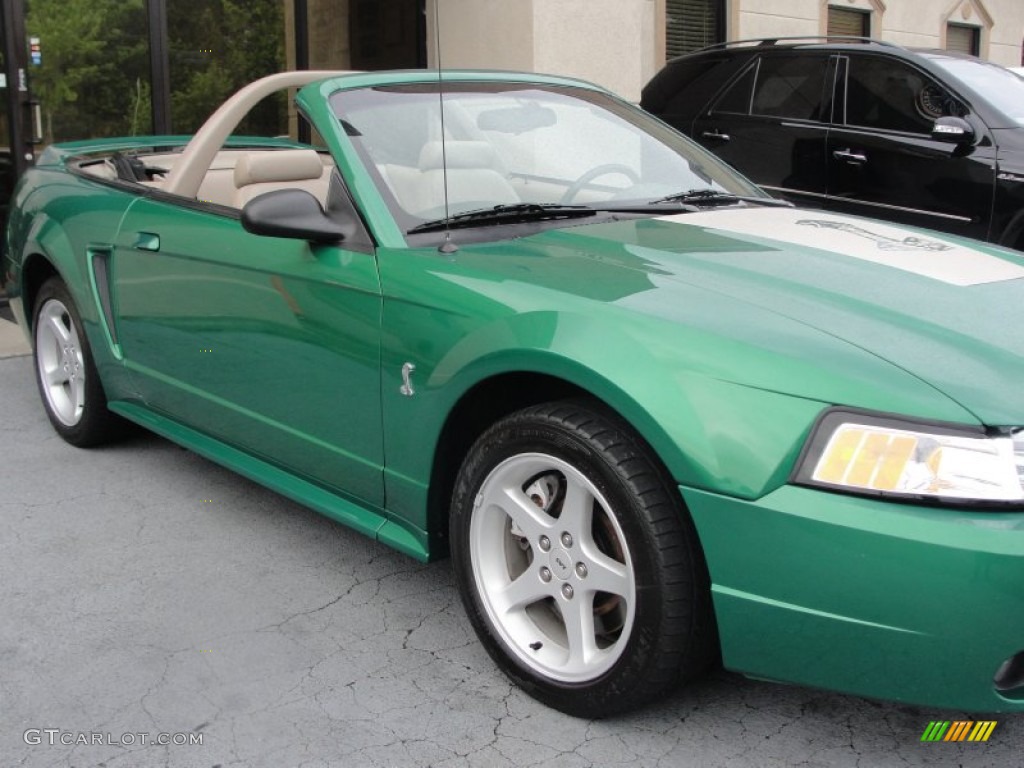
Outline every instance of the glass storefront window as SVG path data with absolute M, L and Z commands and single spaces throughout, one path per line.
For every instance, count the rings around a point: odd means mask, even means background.
M 66 140 L 152 133 L 148 23 L 144 0 L 28 0 L 26 27 L 29 37 L 39 37 L 40 63 L 28 62 L 28 76 L 33 95 L 40 103 L 44 144 Z
M 285 0 L 286 60 L 288 69 L 306 68 L 317 70 L 365 70 L 414 68 L 426 66 L 426 0 Z M 299 134 L 297 116 L 293 105 L 289 104 L 289 132 L 294 139 Z M 306 42 L 300 54 L 298 43 L 300 37 Z
M 24 0 L 26 37 L 40 42 L 27 64 L 27 79 L 32 98 L 40 104 L 42 143 L 169 132 L 192 134 L 229 95 L 249 82 L 272 73 L 294 68 L 335 69 L 413 68 L 426 65 L 425 0 L 136 0 Z M 269 99 L 246 118 L 238 132 L 259 135 L 297 135 L 298 120 L 284 95 Z M 156 94 L 158 127 L 154 122 L 153 90 Z M 160 41 L 150 49 L 154 32 Z
M 285 69 L 284 1 L 280 0 L 167 0 L 168 51 L 171 89 L 171 116 L 173 133 L 193 133 L 227 97 L 249 82 Z M 238 129 L 239 134 L 270 136 L 286 134 L 288 130 L 285 98 L 281 96 L 266 100 L 252 112 Z

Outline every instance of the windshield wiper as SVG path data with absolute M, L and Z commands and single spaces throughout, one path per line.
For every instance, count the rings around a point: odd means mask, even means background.
M 426 222 L 409 229 L 407 234 L 441 231 L 446 229 L 463 228 L 493 223 L 503 224 L 545 220 L 587 217 L 596 215 L 596 211 L 590 207 L 578 205 L 567 205 L 544 203 L 520 203 L 518 204 L 502 204 L 487 208 L 462 212 L 443 218 Z
M 699 206 L 703 205 L 707 206 L 726 205 L 741 202 L 767 206 L 782 207 L 792 207 L 792 204 L 786 201 L 768 197 L 745 196 L 708 188 L 703 189 L 693 189 L 677 193 L 652 201 L 651 204 L 657 204 L 673 202 L 687 203 L 693 205 Z

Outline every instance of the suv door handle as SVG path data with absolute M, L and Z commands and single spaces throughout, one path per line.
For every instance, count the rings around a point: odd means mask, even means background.
M 719 132 L 717 129 L 702 131 L 701 137 L 724 142 L 730 141 L 731 137 L 727 134 Z
M 855 152 L 850 149 L 835 150 L 832 154 L 835 159 L 843 161 L 851 165 L 862 165 L 867 162 L 867 158 L 865 154 Z

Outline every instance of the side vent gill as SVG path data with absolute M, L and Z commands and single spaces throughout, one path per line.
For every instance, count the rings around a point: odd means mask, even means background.
M 91 247 L 88 251 L 90 270 L 90 276 L 95 297 L 101 310 L 101 318 L 103 327 L 112 349 L 118 360 L 122 357 L 118 339 L 114 313 L 113 311 L 110 260 L 112 256 L 111 249 L 103 247 L 99 248 Z

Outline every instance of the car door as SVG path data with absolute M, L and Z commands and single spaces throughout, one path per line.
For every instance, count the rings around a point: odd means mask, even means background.
M 373 248 L 314 245 L 302 240 L 256 236 L 243 230 L 236 212 L 167 196 L 139 199 L 127 212 L 116 239 L 112 276 L 117 335 L 126 364 L 146 405 L 176 421 L 322 485 L 378 506 L 383 502 L 379 348 L 381 293 Z
M 765 54 L 752 61 L 694 122 L 692 135 L 699 142 L 756 183 L 800 204 L 823 205 L 827 185 L 825 151 L 831 109 L 834 68 L 827 53 L 791 51 Z
M 996 149 L 984 134 L 975 145 L 967 147 L 933 139 L 930 134 L 936 118 L 946 115 L 969 116 L 969 106 L 943 84 L 908 62 L 891 56 L 853 53 L 842 58 L 839 71 L 840 87 L 836 122 L 828 136 L 828 162 L 829 174 L 828 207 L 834 210 L 948 231 L 982 239 L 987 237 L 993 197 Z M 979 119 L 971 122 L 984 131 Z

